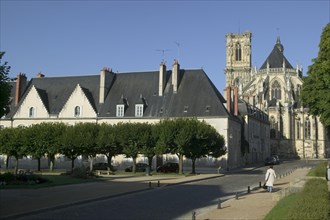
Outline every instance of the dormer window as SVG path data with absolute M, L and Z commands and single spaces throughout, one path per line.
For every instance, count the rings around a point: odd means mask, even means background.
M 143 117 L 143 113 L 144 105 L 142 104 L 136 104 L 135 107 L 135 117 Z
M 74 117 L 80 117 L 81 115 L 81 110 L 80 106 L 76 106 L 74 109 Z
M 34 107 L 30 107 L 29 110 L 29 118 L 34 118 L 35 116 L 35 108 Z
M 124 117 L 124 115 L 125 105 L 123 104 L 119 104 L 121 105 L 117 105 L 116 108 L 116 117 Z

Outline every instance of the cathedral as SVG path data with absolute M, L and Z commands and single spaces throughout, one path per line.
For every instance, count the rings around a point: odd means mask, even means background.
M 251 45 L 252 34 L 248 32 L 236 34 L 230 33 L 226 35 L 226 65 L 225 69 L 226 79 L 226 87 L 234 87 L 238 88 L 239 98 L 260 109 L 269 116 L 270 126 L 270 133 L 269 131 L 271 153 L 279 155 L 284 158 L 328 158 L 330 155 L 330 135 L 324 125 L 319 121 L 319 117 L 315 117 L 308 114 L 308 108 L 304 106 L 300 99 L 300 92 L 303 84 L 302 75 L 302 68 L 298 66 L 293 67 L 284 54 L 284 48 L 279 37 L 278 37 L 272 50 L 259 69 L 252 66 Z

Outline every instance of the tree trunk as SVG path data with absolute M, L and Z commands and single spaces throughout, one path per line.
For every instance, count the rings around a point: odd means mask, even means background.
M 108 170 L 109 171 L 111 171 L 110 166 L 111 168 L 111 164 L 112 156 L 108 155 L 110 156 L 106 155 L 107 156 Z
M 150 172 L 152 167 L 152 162 L 153 156 L 149 156 L 147 157 L 148 159 L 148 163 L 150 170 L 149 168 Z
M 15 172 L 16 176 L 18 173 L 19 158 L 17 157 L 15 157 L 16 159 Z
M 40 171 L 41 169 L 41 158 L 39 156 L 37 159 L 38 163 L 38 167 L 37 170 Z
M 89 171 L 92 173 L 93 172 L 93 168 L 94 156 L 90 156 L 90 163 L 89 167 L 90 167 Z
M 183 174 L 183 156 L 181 153 L 179 156 L 179 174 Z
M 192 174 L 195 174 L 196 173 L 195 168 L 195 166 L 196 158 L 192 158 Z
M 11 156 L 7 155 L 6 160 L 6 169 L 8 170 L 9 165 L 9 161 L 10 157 Z
M 74 163 L 75 159 L 74 157 L 70 160 L 72 160 L 71 163 L 71 171 L 73 172 L 74 167 Z
M 50 161 L 49 168 L 50 172 L 53 172 L 54 170 L 55 161 L 55 157 L 53 154 L 51 157 L 50 155 L 50 159 L 49 157 Z
M 135 157 L 133 157 L 133 162 L 132 173 L 136 173 L 136 162 L 137 158 Z

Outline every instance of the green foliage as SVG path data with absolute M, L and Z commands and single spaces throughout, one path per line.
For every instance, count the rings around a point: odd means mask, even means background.
M 288 219 L 287 216 L 287 214 L 292 207 L 292 203 L 293 205 L 297 200 L 299 198 L 299 194 L 294 193 L 287 196 L 280 200 L 276 205 L 267 215 L 264 220 L 271 220 Z
M 11 85 L 9 84 L 10 78 L 9 80 L 8 75 L 10 70 L 10 66 L 7 65 L 7 63 L 6 61 L 3 65 L 0 65 L 0 114 L 0 118 L 4 115 L 9 112 L 9 105 L 10 99 Z M 1 64 L 1 61 L 5 53 L 0 51 L 0 64 Z
M 308 176 L 322 177 L 326 177 L 327 167 L 327 162 L 323 162 L 319 164 L 315 167 L 309 171 Z
M 47 179 L 46 179 L 39 175 L 31 174 L 15 174 L 8 172 L 7 173 L 1 174 L 0 175 L 0 183 L 2 183 L 2 185 L 20 185 L 27 184 L 31 185 L 36 184 L 41 184 L 47 182 Z
M 326 180 L 317 178 L 318 179 L 311 179 L 307 181 L 304 188 L 302 192 L 288 196 L 279 201 L 279 202 L 271 211 L 266 217 L 265 220 L 276 219 L 289 219 L 293 220 L 310 219 L 329 219 L 330 205 L 329 195 L 328 188 Z
M 147 157 L 150 166 L 153 156 L 167 153 L 178 154 L 181 163 L 183 156 L 192 159 L 194 168 L 195 160 L 199 158 L 209 156 L 218 157 L 224 154 L 224 138 L 211 126 L 196 119 L 185 119 L 164 120 L 156 124 L 140 123 L 119 123 L 115 125 L 87 123 L 79 123 L 73 126 L 60 123 L 45 123 L 37 124 L 27 127 L 7 128 L 0 130 L 0 153 L 10 156 L 14 156 L 17 160 L 22 156 L 31 155 L 36 158 L 40 158 L 46 155 L 50 160 L 50 171 L 53 171 L 54 163 L 56 154 L 60 153 L 72 160 L 72 170 L 74 167 L 74 160 L 80 155 L 87 155 L 92 158 L 97 154 L 103 154 L 107 155 L 109 168 L 111 167 L 111 158 L 119 154 L 126 154 L 127 157 L 133 157 L 133 173 L 137 158 L 140 153 Z
M 83 153 L 83 148 L 80 141 L 77 137 L 81 136 L 80 131 L 80 127 L 76 126 L 67 125 L 61 137 L 61 145 L 60 152 L 70 159 L 71 159 L 72 162 L 71 167 L 73 171 L 74 165 L 74 161 L 77 157 Z
M 307 74 L 309 75 L 303 79 L 304 82 L 302 87 L 301 96 L 304 105 L 307 105 L 309 109 L 309 113 L 315 116 L 320 116 L 320 121 L 326 126 L 330 127 L 330 24 L 329 22 L 325 28 L 324 27 L 319 46 L 318 58 L 313 59 L 314 64 L 310 65 Z
M 100 125 L 98 134 L 96 140 L 97 147 L 97 151 L 102 154 L 106 155 L 108 162 L 109 169 L 111 170 L 111 161 L 112 157 L 113 157 L 121 153 L 122 153 L 122 147 L 119 143 L 118 137 L 117 132 L 118 134 L 118 130 L 115 125 L 110 125 L 108 124 L 104 123 Z
M 327 185 L 326 180 L 320 179 L 310 179 L 306 184 L 301 194 L 288 213 L 288 219 L 328 219 L 328 215 L 330 210 L 330 205 L 329 194 Z

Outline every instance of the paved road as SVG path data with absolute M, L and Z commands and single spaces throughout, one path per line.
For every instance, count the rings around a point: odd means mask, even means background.
M 241 193 L 246 192 L 248 185 L 252 188 L 259 185 L 259 181 L 263 181 L 265 171 L 268 167 L 262 167 L 249 171 L 228 173 L 223 177 L 179 185 L 164 187 L 137 193 L 85 204 L 72 206 L 31 216 L 26 216 L 20 219 L 192 219 L 193 211 L 202 212 L 217 204 L 219 197 L 223 200 L 235 196 L 236 192 Z M 278 175 L 296 167 L 304 166 L 307 164 L 303 161 L 289 161 L 275 167 Z M 313 166 L 314 162 L 309 162 L 307 166 Z

